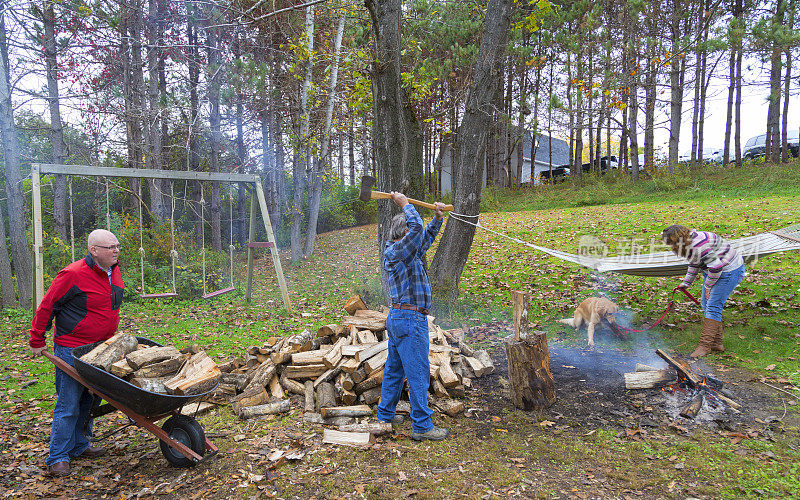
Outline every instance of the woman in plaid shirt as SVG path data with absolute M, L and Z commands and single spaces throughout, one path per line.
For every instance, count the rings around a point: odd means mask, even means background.
M 679 288 L 688 288 L 701 270 L 703 275 L 703 285 L 701 293 L 701 303 L 704 313 L 704 319 L 701 337 L 697 348 L 689 355 L 695 358 L 707 355 L 712 351 L 723 352 L 724 348 L 722 341 L 723 334 L 722 311 L 727 299 L 735 288 L 742 280 L 745 274 L 743 258 L 725 239 L 714 233 L 702 231 L 692 231 L 681 225 L 673 225 L 663 230 L 662 239 L 665 244 L 670 246 L 675 254 L 686 258 L 689 262 L 688 270 Z

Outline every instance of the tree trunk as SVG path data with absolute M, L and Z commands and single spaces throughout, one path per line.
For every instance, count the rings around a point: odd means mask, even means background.
M 6 240 L 5 220 L 1 200 L 0 203 L 0 242 L 3 242 L 0 245 L 0 309 L 17 307 L 18 303 L 15 292 L 11 267 L 11 263 L 7 245 L 5 244 Z
M 236 128 L 237 132 L 236 141 L 236 146 L 238 161 L 238 172 L 244 175 L 247 161 L 247 154 L 244 143 L 243 120 L 243 110 L 245 97 L 241 92 L 236 95 Z M 236 221 L 231 220 L 231 225 L 236 228 L 235 235 L 240 247 L 244 246 L 247 239 L 247 230 L 245 222 L 246 215 L 245 198 L 245 184 L 239 182 L 237 192 L 237 202 Z M 234 56 L 237 61 L 241 61 L 241 53 L 239 37 L 238 33 L 234 35 L 233 48 Z M 231 238 L 230 244 L 233 244 L 233 238 Z M 231 219 L 235 215 L 231 212 Z
M 410 197 L 420 199 L 424 198 L 424 187 L 422 153 L 423 136 L 419 122 L 403 88 L 400 64 L 401 41 L 400 30 L 402 14 L 401 0 L 366 0 L 365 4 L 370 16 L 374 40 L 375 59 L 372 64 L 373 115 L 373 140 L 375 152 L 374 157 L 377 168 L 378 189 L 385 192 L 401 190 Z M 396 205 L 389 200 L 378 200 L 379 235 L 378 244 L 382 262 L 383 249 L 388 236 L 389 223 L 393 214 L 397 212 Z M 388 288 L 385 273 L 382 272 L 383 291 L 388 299 Z
M 11 68 L 8 56 L 8 46 L 6 37 L 5 12 L 8 6 L 4 0 L 0 0 L 0 135 L 2 139 L 3 149 L 5 187 L 9 217 L 11 248 L 13 267 L 17 280 L 20 306 L 27 309 L 31 307 L 33 279 L 32 272 L 33 266 L 27 243 L 26 201 L 22 183 L 20 149 L 13 113 L 12 93 L 10 73 Z M 5 246 L 5 240 L 1 243 Z
M 726 120 L 725 133 L 723 147 L 723 165 L 726 166 L 729 164 L 731 158 L 730 151 L 730 145 L 732 128 L 733 108 L 733 102 L 735 90 L 736 74 L 736 62 L 737 46 L 735 38 L 739 35 L 733 33 L 729 40 L 730 49 L 729 72 L 729 77 L 728 94 L 726 106 Z M 732 0 L 732 10 L 735 17 L 735 0 Z
M 44 52 L 47 78 L 48 100 L 51 122 L 51 139 L 53 164 L 66 164 L 65 146 L 63 135 L 63 126 L 61 121 L 57 69 L 57 53 L 55 35 L 55 21 L 54 4 L 52 0 L 46 0 L 42 14 L 44 33 Z M 54 178 L 53 196 L 54 212 L 54 227 L 57 234 L 65 241 L 69 238 L 68 228 L 67 189 L 66 176 L 58 173 Z
M 188 58 L 190 106 L 190 122 L 187 129 L 188 136 L 187 141 L 187 166 L 189 171 L 196 172 L 200 170 L 199 140 L 200 131 L 199 120 L 199 101 L 198 90 L 200 69 L 197 9 L 195 2 L 187 2 L 187 24 Z M 194 235 L 196 243 L 201 247 L 202 243 L 201 239 L 203 234 L 200 199 L 200 183 L 196 181 L 191 184 L 193 191 L 193 207 L 200 207 L 200 211 L 193 208 L 191 218 L 194 222 Z
M 672 174 L 674 166 L 678 164 L 679 148 L 679 139 L 682 116 L 683 92 L 683 64 L 684 58 L 680 56 L 681 46 L 681 17 L 683 10 L 681 0 L 672 0 L 672 4 L 670 24 L 671 48 L 670 69 L 669 77 L 671 94 L 670 103 L 670 125 L 669 148 L 669 162 L 668 171 Z
M 218 25 L 223 20 L 214 6 L 209 9 L 209 18 L 205 27 L 206 31 L 206 36 L 208 64 L 207 68 L 208 78 L 208 99 L 210 107 L 209 123 L 210 127 L 210 172 L 220 172 L 221 140 L 222 136 L 220 128 L 221 123 L 220 100 L 221 63 L 220 58 Z M 210 212 L 212 235 L 211 239 L 213 251 L 221 252 L 221 203 L 220 186 L 219 182 L 212 182 L 211 187 L 211 201 Z
M 525 410 L 540 410 L 552 406 L 556 400 L 554 380 L 549 365 L 549 352 L 545 332 L 539 332 L 522 340 L 508 339 L 505 344 L 508 362 L 510 390 L 512 402 L 515 407 Z
M 768 100 L 768 106 L 765 151 L 765 160 L 771 161 L 776 163 L 780 161 L 780 128 L 781 88 L 781 65 L 782 51 L 781 42 L 777 39 L 773 39 L 770 60 L 770 94 Z M 774 29 L 783 24 L 783 16 L 785 4 L 785 0 L 777 0 L 776 5 L 776 12 L 773 18 L 772 23 Z
M 308 100 L 312 79 L 314 43 L 314 5 L 307 5 L 306 10 L 305 25 L 308 60 L 306 62 L 306 70 L 301 91 L 300 120 L 297 143 L 294 156 L 294 166 L 293 173 L 294 193 L 292 207 L 292 217 L 290 237 L 291 251 L 291 259 L 294 263 L 299 262 L 302 256 L 301 235 L 302 226 L 303 202 L 310 160 L 309 156 L 310 152 L 309 142 L 310 138 L 310 114 Z
M 488 1 L 478 58 L 474 70 L 474 81 L 467 97 L 466 108 L 456 141 L 454 162 L 455 182 L 453 197 L 456 212 L 470 216 L 479 214 L 482 172 L 481 151 L 491 114 L 487 112 L 500 81 L 500 69 L 506 48 L 513 0 Z M 449 219 L 432 263 L 430 275 L 435 296 L 453 303 L 458 296 L 458 283 L 473 241 L 475 230 L 474 226 Z
M 160 96 L 158 68 L 161 51 L 160 47 L 162 39 L 158 21 L 158 8 L 155 0 L 148 0 L 148 15 L 146 19 L 145 30 L 147 37 L 146 55 L 149 80 L 147 90 L 148 98 L 145 130 L 149 142 L 145 159 L 146 169 L 162 170 L 163 153 L 161 119 L 161 107 L 159 101 Z M 161 179 L 149 179 L 150 212 L 157 220 L 166 218 L 163 183 Z
M 786 68 L 784 82 L 784 96 L 782 120 L 781 133 L 781 162 L 787 162 L 789 158 L 788 143 L 788 115 L 791 85 L 791 66 L 792 61 L 791 46 L 785 47 L 786 61 Z M 789 21 L 787 25 L 794 28 L 796 7 L 796 0 L 791 0 Z
M 332 66 L 328 98 L 326 106 L 326 115 L 323 132 L 321 154 L 313 173 L 311 190 L 309 202 L 309 220 L 304 251 L 305 258 L 309 258 L 313 253 L 316 236 L 322 186 L 322 175 L 324 171 L 331 170 L 330 152 L 331 132 L 333 114 L 338 77 L 339 61 L 346 18 L 346 15 L 342 15 L 338 22 L 334 45 L 335 56 Z
M 735 146 L 736 164 L 737 168 L 742 166 L 741 131 L 741 102 L 742 80 L 742 60 L 743 46 L 742 39 L 740 36 L 737 41 L 736 77 L 735 123 L 735 127 L 734 136 Z M 736 0 L 736 15 L 739 21 L 739 26 L 742 26 L 743 18 L 743 0 Z

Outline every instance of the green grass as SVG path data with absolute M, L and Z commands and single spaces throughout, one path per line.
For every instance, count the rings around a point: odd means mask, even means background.
M 422 497 L 564 496 L 579 492 L 621 497 L 625 489 L 645 492 L 644 496 L 791 497 L 798 492 L 797 423 L 786 424 L 774 441 L 748 439 L 737 444 L 710 432 L 688 436 L 651 434 L 639 442 L 618 437 L 616 429 L 601 429 L 589 435 L 579 428 L 554 431 L 536 424 L 547 416 L 508 410 L 485 437 L 475 437 L 475 421 L 458 419 L 444 422 L 457 430 L 455 437 L 442 443 L 416 445 L 407 440 L 390 441 L 368 452 L 322 448 L 297 465 L 287 465 L 279 471 L 281 496 L 338 497 L 353 493 L 380 498 L 394 498 L 414 492 Z M 582 235 L 600 238 L 612 253 L 623 251 L 632 238 L 646 247 L 667 225 L 678 223 L 735 237 L 782 228 L 800 220 L 800 165 L 796 164 L 725 170 L 714 167 L 673 176 L 658 175 L 634 184 L 619 176 L 519 191 L 487 189 L 483 194 L 481 223 L 488 228 L 550 248 L 574 252 Z M 121 330 L 180 347 L 198 342 L 217 358 L 243 354 L 247 346 L 262 344 L 268 337 L 292 334 L 340 320 L 342 303 L 353 293 L 361 293 L 373 308 L 382 303 L 374 225 L 320 234 L 314 258 L 295 266 L 283 261 L 294 312 L 285 312 L 270 259 L 263 253 L 257 262 L 254 304 L 245 304 L 241 290 L 212 300 L 127 301 L 121 313 Z M 634 326 L 652 321 L 661 314 L 679 277 L 655 278 L 603 276 L 478 229 L 460 284 L 459 302 L 438 312 L 440 322 L 449 327 L 472 326 L 511 318 L 511 290 L 527 290 L 531 297 L 529 317 L 534 327 L 548 331 L 551 342 L 583 347 L 586 335 L 566 330 L 555 320 L 568 316 L 577 303 L 600 290 L 610 291 L 621 306 L 632 313 Z M 725 311 L 726 353 L 710 357 L 716 365 L 745 368 L 776 383 L 790 381 L 800 387 L 800 251 L 767 257 L 747 267 L 748 276 L 733 294 Z M 28 311 L 7 310 L 0 312 L 0 368 L 2 421 L 13 427 L 19 424 L 19 414 L 46 420 L 54 402 L 52 365 L 27 354 Z M 207 432 L 248 433 L 248 441 L 235 442 L 231 435 L 214 440 L 225 456 L 191 472 L 184 483 L 216 478 L 219 495 L 255 495 L 255 487 L 237 489 L 245 469 L 261 475 L 265 465 L 254 466 L 252 439 L 292 435 L 274 446 L 320 432 L 295 416 L 242 423 L 224 409 L 202 419 Z M 666 326 L 622 344 L 604 337 L 597 339 L 599 347 L 669 347 L 687 354 L 695 345 L 700 329 L 699 309 L 679 299 L 677 309 L 667 317 Z M 10 454 L 0 455 L 0 462 L 32 446 L 46 447 L 48 426 L 43 424 L 18 432 L 18 441 L 0 441 Z M 152 439 L 139 431 L 124 434 L 132 451 L 152 448 Z M 161 460 L 143 460 L 137 474 L 160 473 Z M 786 420 L 796 422 L 799 404 L 786 409 Z M 333 464 L 338 465 L 332 474 L 321 473 Z M 38 454 L 25 459 L 37 464 Z

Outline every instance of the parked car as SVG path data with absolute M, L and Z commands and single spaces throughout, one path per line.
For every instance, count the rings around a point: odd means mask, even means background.
M 604 175 L 609 168 L 614 169 L 618 168 L 618 164 L 617 157 L 613 155 L 609 156 L 604 156 L 600 158 L 600 173 Z M 582 164 L 581 171 L 584 173 L 589 173 L 592 169 L 592 162 Z
M 766 134 L 762 134 L 751 138 L 745 143 L 743 154 L 743 158 L 747 160 L 756 158 L 765 155 L 766 138 Z M 789 150 L 789 154 L 794 157 L 798 157 L 800 153 L 800 132 L 796 129 L 787 133 L 787 145 Z
M 557 167 L 553 167 L 552 172 L 552 182 L 557 182 L 565 180 L 570 173 L 569 165 L 562 165 Z M 540 172 L 539 177 L 540 182 L 546 182 L 551 181 L 550 169 Z

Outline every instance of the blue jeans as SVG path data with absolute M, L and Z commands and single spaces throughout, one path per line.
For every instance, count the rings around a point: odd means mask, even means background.
M 722 310 L 728 298 L 732 292 L 745 276 L 745 268 L 743 264 L 742 266 L 732 271 L 727 272 L 723 272 L 707 295 L 705 287 L 706 271 L 703 272 L 704 276 L 704 284 L 701 296 L 701 303 L 705 318 L 712 319 L 718 321 L 722 321 Z
M 49 455 L 45 464 L 49 466 L 59 462 L 64 462 L 83 453 L 90 445 L 83 432 L 85 423 L 93 406 L 93 396 L 86 388 L 60 369 L 56 367 L 55 382 L 57 400 L 53 413 L 53 420 L 51 430 Z M 72 348 L 56 345 L 54 347 L 54 354 L 73 367 Z M 91 435 L 92 422 L 86 431 Z
M 413 433 L 425 433 L 434 427 L 431 419 L 432 413 L 427 403 L 427 392 L 430 385 L 429 348 L 429 334 L 427 317 L 419 312 L 409 310 L 391 309 L 386 323 L 388 335 L 388 355 L 384 370 L 380 403 L 376 412 L 380 421 L 391 421 L 396 412 L 396 407 L 402 391 L 404 379 L 408 380 Z

